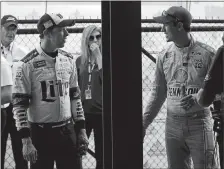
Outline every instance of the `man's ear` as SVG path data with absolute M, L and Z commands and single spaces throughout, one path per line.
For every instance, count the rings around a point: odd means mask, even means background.
M 47 29 L 43 31 L 43 35 L 48 38 L 51 38 L 51 31 Z
M 178 22 L 177 25 L 178 31 L 180 31 L 184 29 L 183 24 L 182 22 Z

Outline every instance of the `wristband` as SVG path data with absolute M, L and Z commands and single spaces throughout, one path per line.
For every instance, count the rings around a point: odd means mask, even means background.
M 75 122 L 75 123 L 74 127 L 75 125 L 75 130 L 77 134 L 78 134 L 81 129 L 85 129 L 85 120 L 82 120 Z
M 21 137 L 21 139 L 25 138 L 30 137 L 30 129 L 28 128 L 23 128 L 19 130 L 19 133 Z

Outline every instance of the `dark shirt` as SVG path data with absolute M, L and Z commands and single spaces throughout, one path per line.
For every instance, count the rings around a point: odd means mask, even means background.
M 78 81 L 81 92 L 81 97 L 83 105 L 84 111 L 85 113 L 96 114 L 101 114 L 102 112 L 102 69 L 99 70 L 97 65 L 94 66 L 91 77 L 91 87 L 92 99 L 85 100 L 85 91 L 88 87 L 88 80 L 89 76 L 88 69 L 88 64 L 84 65 L 81 65 L 81 57 L 78 57 L 76 61 L 76 65 L 78 74 Z
M 214 59 L 210 67 L 204 82 L 204 87 L 202 88 L 208 92 L 210 92 L 214 94 L 221 94 L 223 91 L 223 65 L 224 49 L 224 45 L 218 49 Z

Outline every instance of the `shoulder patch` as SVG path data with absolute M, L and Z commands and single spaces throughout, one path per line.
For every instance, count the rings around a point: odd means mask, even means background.
M 21 59 L 22 62 L 26 63 L 39 55 L 36 49 L 33 50 L 27 54 L 24 58 Z
M 216 50 L 215 52 L 215 49 L 208 45 L 204 43 L 197 41 L 196 40 L 196 44 L 197 44 L 204 49 L 209 52 L 213 54 L 215 54 Z
M 73 59 L 73 58 L 72 54 L 60 49 L 58 51 L 59 53 L 72 59 Z

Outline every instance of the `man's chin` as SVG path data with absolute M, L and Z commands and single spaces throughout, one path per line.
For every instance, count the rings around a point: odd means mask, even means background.
M 14 41 L 14 38 L 8 38 L 8 42 L 11 43 Z
M 65 45 L 66 44 L 61 44 L 59 48 L 63 48 Z
M 168 42 L 171 42 L 171 40 L 169 39 L 165 40 Z
M 170 42 L 170 38 L 167 36 L 165 37 L 167 42 Z

